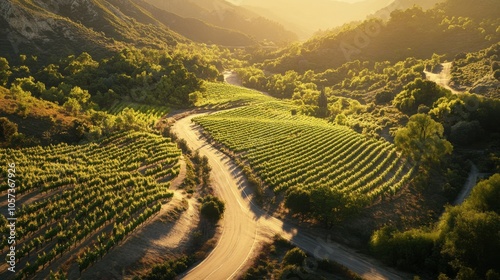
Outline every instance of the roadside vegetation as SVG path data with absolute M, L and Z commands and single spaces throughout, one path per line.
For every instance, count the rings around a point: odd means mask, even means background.
M 291 243 L 279 236 L 275 236 L 271 242 L 262 245 L 257 256 L 252 261 L 251 267 L 245 272 L 241 278 L 242 280 L 265 279 L 328 279 L 351 280 L 361 280 L 362 278 L 341 265 L 332 262 L 327 260 L 323 260 L 315 258 L 307 254 L 300 249 L 292 245 Z
M 373 252 L 389 263 L 400 268 L 411 270 L 417 273 L 424 271 L 430 271 L 439 275 L 439 279 L 498 279 L 500 275 L 500 267 L 497 261 L 500 248 L 500 240 L 498 236 L 500 229 L 500 210 L 498 206 L 500 202 L 500 174 L 495 174 L 488 179 L 480 182 L 474 188 L 471 194 L 461 206 L 448 206 L 438 222 L 427 228 L 418 228 L 406 231 L 400 231 L 393 227 L 387 226 L 374 232 L 370 242 Z

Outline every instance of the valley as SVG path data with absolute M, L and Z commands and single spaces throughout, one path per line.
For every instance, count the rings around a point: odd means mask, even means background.
M 500 1 L 487 0 L 474 4 L 468 0 L 315 0 L 311 1 L 209 0 L 162 1 L 152 0 L 6 0 L 0 3 L 0 180 L 0 227 L 1 279 L 127 279 L 131 280 L 220 279 L 499 279 L 500 225 L 500 126 Z

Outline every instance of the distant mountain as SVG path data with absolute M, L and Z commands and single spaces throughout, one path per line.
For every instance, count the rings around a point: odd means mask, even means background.
M 167 11 L 149 3 L 151 0 L 134 0 L 138 5 L 148 11 L 151 15 L 154 18 L 170 29 L 196 42 L 221 45 L 226 46 L 246 46 L 258 44 L 250 35 L 238 30 L 218 26 L 206 22 L 201 19 L 197 18 L 183 16 L 176 13 Z M 161 1 L 164 3 L 171 3 L 166 1 Z
M 265 61 L 266 69 L 272 72 L 283 72 L 292 69 L 302 72 L 308 70 L 323 71 L 330 68 L 335 68 L 345 63 L 357 60 L 364 61 L 400 61 L 409 57 L 422 58 L 430 58 L 434 53 L 444 55 L 450 60 L 456 55 L 462 52 L 473 52 L 490 46 L 500 40 L 498 11 L 500 11 L 500 0 L 484 0 L 475 5 L 470 3 L 466 0 L 448 0 L 428 10 L 417 7 L 391 12 L 389 20 L 372 19 L 366 20 L 359 24 L 353 24 L 328 32 L 321 33 L 300 45 L 296 45 L 275 54 L 279 58 Z
M 281 23 L 288 29 L 290 29 L 297 33 L 304 40 L 320 29 L 329 29 L 354 20 L 363 20 L 366 16 L 375 12 L 391 3 L 391 0 L 365 0 L 353 3 L 331 0 L 311 0 L 307 1 L 299 0 L 228 0 L 229 2 L 236 3 L 241 6 Z
M 281 24 L 270 20 L 256 13 L 239 6 L 234 5 L 223 0 L 171 0 L 167 1 L 161 0 L 144 0 L 157 7 L 166 11 L 171 12 L 186 18 L 194 18 L 222 28 L 232 30 L 249 35 L 259 41 L 268 40 L 278 43 L 294 41 L 298 39 L 297 34 L 285 29 Z
M 404 10 L 410 8 L 414 6 L 418 6 L 426 10 L 434 7 L 438 3 L 446 1 L 444 0 L 394 0 L 392 3 L 373 14 L 368 17 L 371 17 L 387 19 L 390 17 L 390 13 L 395 10 Z
M 196 19 L 182 17 L 157 8 L 141 0 L 34 0 L 30 1 L 8 0 L 1 0 L 0 5 L 0 55 L 9 58 L 16 58 L 20 53 L 37 54 L 44 54 L 44 59 L 51 55 L 60 57 L 66 55 L 85 51 L 99 56 L 127 45 L 132 45 L 140 47 L 153 47 L 157 48 L 184 42 L 194 41 L 224 45 L 254 45 L 255 41 L 243 33 L 214 26 Z

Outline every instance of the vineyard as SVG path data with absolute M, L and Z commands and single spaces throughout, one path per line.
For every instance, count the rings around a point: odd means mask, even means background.
M 100 142 L 81 145 L 58 144 L 54 146 L 26 148 L 19 150 L 2 150 L 0 154 L 0 164 L 5 167 L 15 163 L 15 195 L 17 203 L 16 215 L 16 239 L 17 277 L 48 275 L 48 268 L 52 262 L 77 262 L 80 272 L 89 267 L 143 223 L 158 212 L 173 194 L 168 191 L 171 179 L 178 175 L 180 167 L 178 162 L 181 152 L 170 140 L 153 134 L 136 132 L 127 132 L 114 135 Z M 2 256 L 8 250 L 7 237 L 2 236 Z M 3 183 L 12 176 L 3 168 L 0 177 Z M 8 279 L 5 261 L 1 268 L 0 278 Z M 2 183 L 1 190 L 5 197 L 8 186 Z M 2 223 L 7 226 L 7 220 Z
M 208 107 L 220 109 L 250 104 L 252 103 L 269 101 L 274 99 L 254 90 L 246 88 L 223 83 L 204 82 L 206 91 L 197 103 L 196 106 L 201 107 Z
M 320 119 L 290 113 L 295 107 L 283 102 L 269 102 L 200 117 L 193 120 L 210 133 L 213 138 L 241 156 L 261 179 L 276 192 L 285 191 L 293 187 L 299 187 L 308 190 L 324 187 L 335 190 L 357 201 L 368 204 L 377 198 L 386 194 L 394 194 L 409 180 L 413 169 L 400 156 L 393 145 L 385 141 L 372 139 L 342 126 L 336 126 Z

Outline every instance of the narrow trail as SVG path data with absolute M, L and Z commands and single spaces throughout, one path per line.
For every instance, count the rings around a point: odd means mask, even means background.
M 480 173 L 477 167 L 474 163 L 471 162 L 471 169 L 469 173 L 468 177 L 462 189 L 453 204 L 454 205 L 461 205 L 470 194 L 472 190 L 477 183 L 479 178 L 483 178 L 487 177 L 492 174 L 482 173 Z
M 459 205 L 463 203 L 463 202 L 468 196 L 472 190 L 476 183 L 479 175 L 478 168 L 472 162 L 471 170 L 470 170 L 468 178 L 464 186 L 454 202 L 453 205 Z
M 452 62 L 441 63 L 441 70 L 439 73 L 435 73 L 427 71 L 424 71 L 426 78 L 427 79 L 434 82 L 439 85 L 449 90 L 454 94 L 457 94 L 461 92 L 455 90 L 449 86 L 451 79 L 451 74 Z
M 239 169 L 230 158 L 208 143 L 201 135 L 201 128 L 193 123 L 192 119 L 205 114 L 198 114 L 188 116 L 177 121 L 172 128 L 179 137 L 185 140 L 190 148 L 207 157 L 212 168 L 211 176 L 213 185 L 216 192 L 226 204 L 226 209 L 222 223 L 222 232 L 217 245 L 205 260 L 182 276 L 183 279 L 235 279 L 241 276 L 251 257 L 255 255 L 257 245 L 275 235 L 279 234 L 307 252 L 320 259 L 326 258 L 344 265 L 366 279 L 411 279 L 411 276 L 405 274 L 386 267 L 379 262 L 369 257 L 358 253 L 344 246 L 332 241 L 318 237 L 312 230 L 296 227 L 266 213 L 252 202 L 253 192 Z

